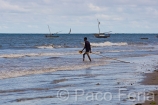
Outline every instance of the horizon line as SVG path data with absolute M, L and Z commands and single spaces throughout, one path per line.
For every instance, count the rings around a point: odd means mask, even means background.
M 158 33 L 150 33 L 152 32 L 146 33 L 126 33 L 118 32 L 116 33 L 109 33 L 112 34 L 158 34 Z M 47 34 L 48 35 L 50 33 L 0 33 L 1 34 Z M 72 34 L 99 34 L 97 33 L 70 33 L 70 36 Z M 69 34 L 69 33 L 51 33 L 54 34 Z M 105 32 L 105 34 L 106 34 L 106 33 Z

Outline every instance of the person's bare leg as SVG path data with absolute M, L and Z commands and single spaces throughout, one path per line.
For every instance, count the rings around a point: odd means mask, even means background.
M 90 61 L 91 61 L 91 59 L 89 55 L 89 53 L 87 53 L 87 55 Z
M 83 57 L 83 62 L 85 58 L 85 56 L 86 52 L 85 54 L 84 52 Z

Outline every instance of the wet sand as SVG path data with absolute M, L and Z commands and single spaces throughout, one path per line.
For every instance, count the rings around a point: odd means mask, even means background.
M 146 77 L 142 83 L 142 84 L 147 85 L 158 85 L 158 70 L 156 70 L 152 73 L 146 73 L 145 75 Z M 152 92 L 154 92 L 154 99 L 155 97 L 154 101 L 145 101 L 145 103 L 141 104 L 135 104 L 138 105 L 158 105 L 158 88 L 157 90 Z

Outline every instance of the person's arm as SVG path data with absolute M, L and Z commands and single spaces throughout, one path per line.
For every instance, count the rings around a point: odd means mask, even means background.
M 82 49 L 82 53 L 85 48 L 85 45 L 84 45 L 84 48 Z M 85 43 L 86 44 L 86 43 Z
M 90 53 L 92 53 L 91 48 L 91 44 L 90 47 Z
M 82 48 L 82 53 L 85 48 L 85 45 L 83 49 Z

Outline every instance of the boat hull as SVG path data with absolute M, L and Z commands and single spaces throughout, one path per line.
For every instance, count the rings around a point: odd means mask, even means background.
M 110 37 L 110 34 L 101 33 L 99 34 L 95 34 L 93 35 L 97 38 L 106 38 Z
M 56 36 L 52 34 L 53 35 L 45 35 L 45 37 L 58 37 L 60 36 Z
M 147 38 L 139 38 L 142 39 L 149 39 Z

